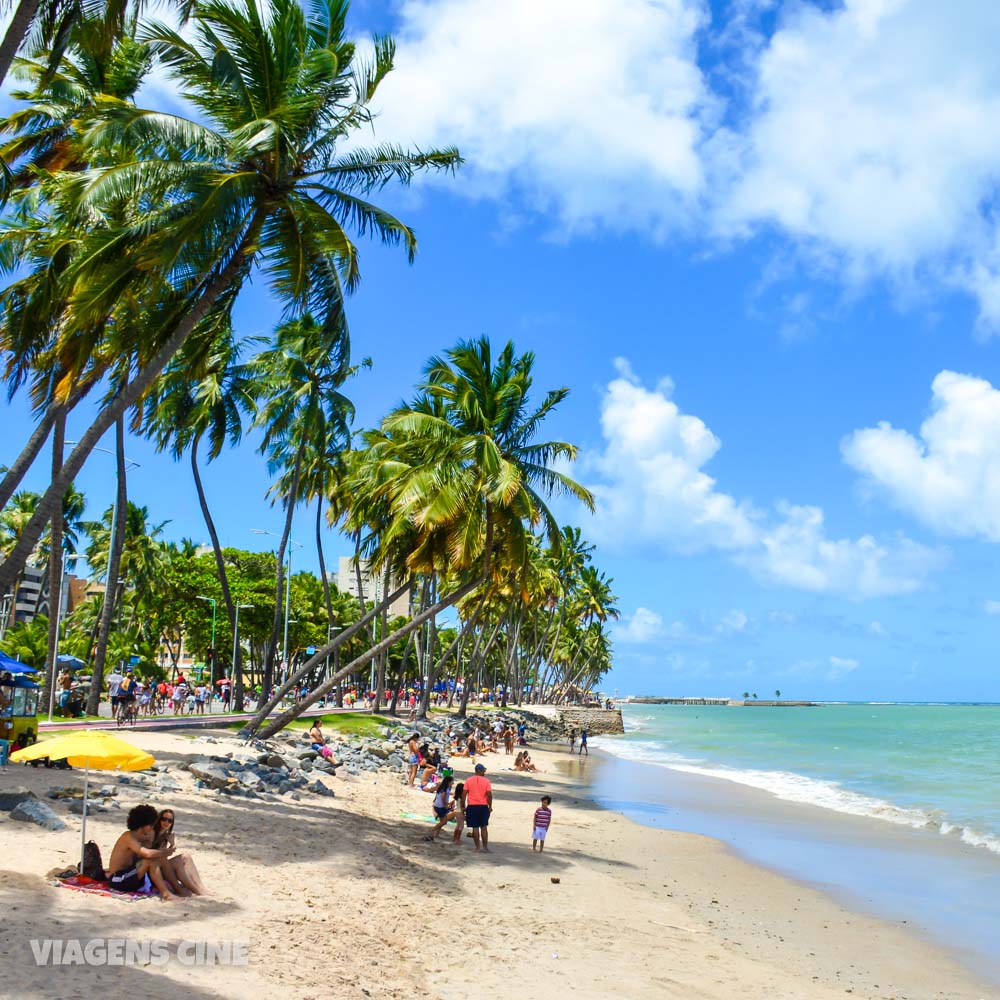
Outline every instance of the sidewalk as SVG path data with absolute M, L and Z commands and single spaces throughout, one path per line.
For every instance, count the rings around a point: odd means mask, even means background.
M 231 724 L 248 722 L 255 717 L 256 712 L 231 712 L 200 715 L 160 715 L 140 718 L 134 729 L 163 730 L 181 728 L 214 728 Z M 52 722 L 44 721 L 39 724 L 39 733 L 89 729 L 117 728 L 117 723 L 110 717 L 110 707 L 102 703 L 101 708 L 109 713 L 106 719 L 56 719 Z M 353 712 L 371 712 L 367 709 L 331 707 L 307 709 L 303 714 L 302 718 Z M 280 714 L 278 709 L 271 715 Z M 134 727 L 128 726 L 122 728 L 129 729 Z

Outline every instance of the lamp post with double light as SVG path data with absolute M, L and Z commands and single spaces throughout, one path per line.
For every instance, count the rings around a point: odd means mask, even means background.
M 210 661 L 211 665 L 210 670 L 211 686 L 210 690 L 214 693 L 215 673 L 215 650 L 216 628 L 216 620 L 217 602 L 215 598 L 201 595 L 197 595 L 197 599 L 203 601 L 211 603 L 212 609 L 211 644 L 210 645 Z
M 293 547 L 303 547 L 301 543 L 295 541 L 289 536 L 287 554 L 286 585 L 282 655 L 281 660 L 287 663 L 288 647 L 288 632 L 290 608 L 290 595 L 291 563 Z M 250 532 L 260 535 L 268 535 L 279 538 L 282 536 L 268 530 L 253 528 Z

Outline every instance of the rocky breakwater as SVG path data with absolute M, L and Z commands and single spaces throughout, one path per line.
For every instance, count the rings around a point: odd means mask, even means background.
M 308 773 L 316 770 L 353 776 L 388 771 L 403 775 L 408 752 L 407 742 L 413 733 L 418 733 L 420 744 L 427 743 L 430 753 L 439 753 L 443 763 L 449 757 L 453 739 L 463 740 L 478 727 L 484 738 L 488 738 L 497 720 L 517 726 L 524 722 L 529 743 L 559 741 L 564 737 L 564 729 L 559 723 L 528 711 L 513 709 L 471 715 L 464 719 L 447 716 L 409 723 L 395 722 L 387 724 L 382 734 L 377 736 L 355 736 L 332 733 L 327 741 L 337 765 L 336 773 L 330 762 L 312 749 L 307 735 L 298 733 L 284 733 L 266 742 L 250 739 L 246 745 L 260 751 L 258 762 L 263 766 L 284 766 L 290 770 L 289 781 L 297 763 L 299 770 Z M 264 758 L 268 755 L 275 757 L 274 765 Z M 241 734 L 245 740 L 250 736 L 245 729 Z
M 584 707 L 564 707 L 558 709 L 558 717 L 562 730 L 567 733 L 571 729 L 575 729 L 578 735 L 582 729 L 587 729 L 590 735 L 612 735 L 625 733 L 621 711 L 617 709 L 608 709 Z

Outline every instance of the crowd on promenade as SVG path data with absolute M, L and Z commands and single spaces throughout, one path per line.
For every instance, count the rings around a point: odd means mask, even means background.
M 235 687 L 233 680 L 227 674 L 212 683 L 204 678 L 204 671 L 192 672 L 191 678 L 178 671 L 170 679 L 140 678 L 135 668 L 118 666 L 105 678 L 102 693 L 110 704 L 112 717 L 117 718 L 121 707 L 125 706 L 138 717 L 201 715 L 228 712 L 234 709 Z M 81 717 L 84 713 L 92 678 L 66 667 L 56 676 L 59 715 Z M 338 696 L 332 694 L 317 702 L 316 708 L 340 707 L 372 710 L 376 702 L 376 691 L 346 684 Z M 396 690 L 384 689 L 380 701 L 388 707 L 395 699 L 396 707 L 407 711 L 411 720 L 415 719 L 422 693 L 418 683 Z M 244 689 L 244 705 L 252 710 L 277 696 L 279 688 L 275 683 L 266 693 L 261 684 L 245 684 Z M 279 704 L 279 708 L 286 708 L 307 699 L 311 689 L 306 684 L 290 688 Z M 504 689 L 500 686 L 495 690 L 486 690 L 470 693 L 470 704 L 487 705 L 503 699 Z M 460 683 L 456 689 L 433 691 L 429 699 L 429 707 L 446 707 L 461 690 Z

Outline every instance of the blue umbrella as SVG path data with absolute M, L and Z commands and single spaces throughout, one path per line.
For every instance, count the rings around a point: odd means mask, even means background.
M 16 660 L 1 652 L 0 653 L 0 669 L 11 673 L 17 675 L 37 672 L 36 668 L 27 665 Z
M 64 664 L 71 665 L 75 667 L 81 667 L 86 665 L 85 661 L 79 658 L 69 654 L 61 654 L 57 656 L 57 662 Z

